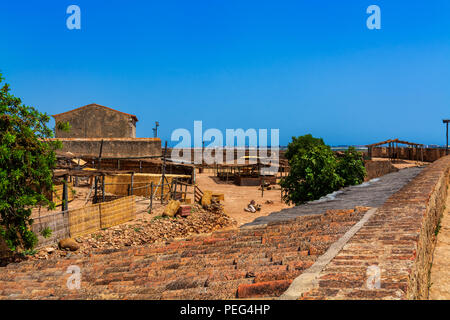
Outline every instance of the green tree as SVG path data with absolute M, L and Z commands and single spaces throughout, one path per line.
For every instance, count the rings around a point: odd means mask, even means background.
M 61 142 L 48 140 L 53 136 L 53 131 L 46 126 L 50 116 L 39 112 L 35 108 L 23 105 L 20 99 L 11 95 L 8 83 L 2 85 L 3 78 L 0 73 L 0 204 L 0 234 L 4 239 L 9 248 L 13 251 L 22 248 L 28 250 L 34 247 L 37 242 L 37 236 L 29 229 L 32 223 L 31 208 L 37 205 L 44 205 L 54 209 L 54 204 L 45 197 L 45 192 L 53 189 L 52 170 L 55 166 L 56 162 L 55 150 L 61 147 Z
M 293 154 L 289 161 L 290 169 L 289 175 L 281 180 L 280 184 L 286 192 L 283 196 L 286 203 L 293 203 L 297 205 L 308 201 L 315 200 L 340 188 L 344 185 L 344 180 L 337 172 L 337 162 L 333 153 L 329 147 L 321 144 L 317 144 L 304 148 L 299 148 L 296 154 Z
M 285 153 L 286 159 L 290 160 L 295 156 L 293 155 L 301 156 L 309 150 L 314 146 L 326 146 L 322 138 L 314 138 L 311 134 L 307 134 L 302 136 L 296 137 L 292 137 L 292 142 L 290 142 Z
M 344 180 L 344 186 L 356 185 L 362 183 L 366 174 L 365 167 L 362 158 L 362 153 L 358 152 L 354 147 L 349 147 L 347 151 L 345 152 L 343 157 L 338 160 L 337 172 Z

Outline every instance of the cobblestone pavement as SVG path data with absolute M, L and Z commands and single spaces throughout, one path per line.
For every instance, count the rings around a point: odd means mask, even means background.
M 309 202 L 305 204 L 275 212 L 267 216 L 257 218 L 253 222 L 243 225 L 243 227 L 268 223 L 276 221 L 286 221 L 302 215 L 319 214 L 323 214 L 326 210 L 335 209 L 350 209 L 357 206 L 374 207 L 379 207 L 393 194 L 399 190 L 422 171 L 424 167 L 413 167 L 403 169 L 397 172 L 391 173 L 357 186 L 351 186 L 343 189 L 334 194 L 315 201 Z

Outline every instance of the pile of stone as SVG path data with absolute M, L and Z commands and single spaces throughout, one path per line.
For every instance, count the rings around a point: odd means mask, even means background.
M 131 246 L 135 246 L 159 242 L 163 242 L 170 239 L 181 238 L 196 234 L 209 233 L 227 227 L 233 226 L 236 222 L 230 217 L 225 214 L 221 205 L 214 202 L 206 209 L 199 205 L 190 205 L 191 208 L 189 214 L 184 216 L 177 214 L 172 217 L 168 216 L 158 216 L 150 221 L 137 220 L 127 224 L 123 224 L 99 231 L 88 236 L 78 237 L 74 239 L 64 239 L 63 243 L 42 249 L 36 255 L 29 257 L 32 259 L 47 259 L 59 256 L 67 256 L 83 254 L 89 254 L 92 250 L 115 249 Z

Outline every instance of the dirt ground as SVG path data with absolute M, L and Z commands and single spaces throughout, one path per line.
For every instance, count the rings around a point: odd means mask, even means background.
M 236 220 L 238 226 L 239 226 L 252 221 L 259 216 L 266 216 L 273 212 L 290 207 L 281 201 L 281 191 L 279 185 L 271 186 L 273 190 L 264 190 L 264 196 L 261 195 L 261 190 L 256 186 L 239 186 L 235 185 L 231 182 L 228 183 L 221 181 L 211 173 L 202 173 L 196 175 L 196 181 L 199 187 L 203 191 L 208 190 L 217 193 L 224 193 L 224 201 L 223 201 L 225 213 Z M 261 205 L 261 210 L 254 213 L 243 211 L 252 200 Z M 267 200 L 271 200 L 273 203 L 269 204 L 265 204 Z

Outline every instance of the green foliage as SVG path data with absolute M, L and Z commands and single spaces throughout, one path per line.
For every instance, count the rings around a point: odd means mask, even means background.
M 56 128 L 62 131 L 68 132 L 69 130 L 70 132 L 71 126 L 70 124 L 67 120 L 67 122 L 57 122 L 56 124 Z
M 362 154 L 353 147 L 349 147 L 347 151 L 345 152 L 343 157 L 338 160 L 338 165 L 337 172 L 344 180 L 344 186 L 356 185 L 362 183 L 366 174 L 365 166 L 362 160 Z
M 290 166 L 290 172 L 288 176 L 283 178 L 280 183 L 282 187 L 286 192 L 283 199 L 287 203 L 293 203 L 297 205 L 309 201 L 317 199 L 342 187 L 344 183 L 344 179 L 337 174 L 337 162 L 331 149 L 324 145 L 314 145 L 302 150 L 297 154 L 293 155 L 289 162 Z
M 297 137 L 292 137 L 292 142 L 288 146 L 286 151 L 285 156 L 290 161 L 295 155 L 301 157 L 305 153 L 315 146 L 325 146 L 323 139 L 319 138 L 315 138 L 310 134 L 305 135 Z
M 51 141 L 47 138 L 53 137 L 53 131 L 46 126 L 50 116 L 41 113 L 34 108 L 23 105 L 20 99 L 13 96 L 10 92 L 9 85 L 5 83 L 0 89 L 0 212 L 1 216 L 0 227 L 0 234 L 4 239 L 9 248 L 13 251 L 21 247 L 28 250 L 33 248 L 37 242 L 37 237 L 30 229 L 31 222 L 31 208 L 37 205 L 44 205 L 54 209 L 54 204 L 45 197 L 44 193 L 53 188 L 52 177 L 52 170 L 56 163 L 55 149 L 61 147 L 61 141 Z M 0 87 L 3 80 L 0 73 Z
M 21 253 L 21 255 L 25 257 L 26 256 L 32 256 L 36 254 L 37 252 L 36 250 L 32 249 L 25 249 L 27 250 L 23 250 Z
M 345 186 L 354 185 L 363 182 L 366 173 L 361 154 L 352 147 L 349 148 L 341 159 L 337 159 L 329 146 L 325 145 L 322 139 L 314 138 L 309 134 L 298 138 L 293 137 L 293 141 L 288 145 L 286 156 L 289 160 L 290 170 L 289 175 L 281 180 L 280 185 L 286 191 L 283 195 L 283 200 L 287 203 L 293 203 L 296 205 L 309 201 L 318 199 Z
M 52 230 L 48 227 L 44 228 L 41 232 L 41 234 L 44 238 L 48 238 L 51 237 L 52 233 Z

